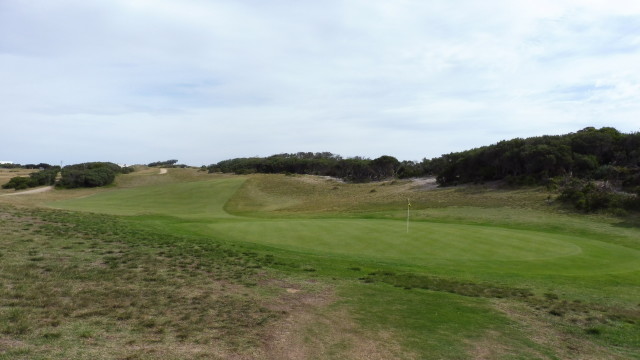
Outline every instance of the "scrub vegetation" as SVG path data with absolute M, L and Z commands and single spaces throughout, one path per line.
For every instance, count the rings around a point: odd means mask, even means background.
M 640 230 L 636 217 L 573 213 L 555 200 L 559 192 L 545 187 L 512 188 L 501 182 L 438 188 L 433 179 L 403 180 L 355 184 L 319 176 L 263 174 L 237 176 L 174 168 L 161 175 L 157 169 L 140 168 L 133 173 L 117 176 L 114 187 L 87 189 L 60 189 L 36 195 L 0 197 L 0 359 L 62 359 L 66 358 L 143 359 L 165 358 L 312 359 L 316 358 L 365 359 L 632 359 L 640 357 Z M 407 198 L 412 202 L 407 223 Z
M 491 145 L 465 151 L 453 153 L 430 159 L 424 159 L 420 162 L 400 161 L 390 156 L 382 156 L 373 160 L 361 157 L 345 158 L 328 152 L 316 153 L 305 152 L 277 154 L 264 158 L 257 157 L 229 159 L 209 166 L 209 171 L 241 174 L 254 173 L 285 173 L 322 175 L 335 177 L 354 182 L 364 182 L 396 177 L 403 178 L 431 175 L 437 177 L 438 184 L 446 186 L 506 179 L 511 184 L 542 184 L 556 177 L 575 176 L 579 178 L 614 181 L 627 188 L 640 186 L 640 174 L 637 169 L 640 158 L 640 133 L 623 134 L 611 127 L 596 128 L 588 127 L 577 132 L 556 136 L 545 136 L 507 140 Z
M 279 154 L 264 158 L 239 158 L 227 160 L 208 166 L 209 172 L 217 172 L 241 174 L 261 173 L 272 174 L 308 174 L 334 177 L 356 183 L 427 176 L 434 176 L 440 186 L 453 186 L 463 184 L 480 184 L 493 181 L 504 181 L 513 186 L 527 186 L 542 185 L 563 191 L 562 201 L 582 211 L 591 212 L 604 210 L 617 214 L 640 211 L 640 133 L 623 134 L 613 128 L 605 127 L 598 129 L 589 127 L 574 133 L 556 136 L 545 136 L 507 140 L 491 145 L 465 151 L 447 154 L 420 162 L 400 161 L 390 156 L 382 156 L 373 160 L 361 157 L 345 158 L 328 152 L 312 153 Z
M 31 172 L 26 176 L 17 176 L 13 177 L 7 182 L 2 185 L 2 189 L 8 189 L 23 190 L 29 188 L 48 185 L 54 185 L 58 174 L 61 169 L 58 167 L 50 167 L 50 168 L 41 170 L 36 172 Z

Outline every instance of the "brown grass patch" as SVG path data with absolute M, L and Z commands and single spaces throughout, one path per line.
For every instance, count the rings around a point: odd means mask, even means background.
M 470 359 L 479 360 L 487 360 L 498 359 L 502 356 L 510 353 L 508 347 L 501 342 L 502 334 L 494 331 L 488 331 L 482 339 L 474 341 L 469 341 L 469 348 L 468 352 Z
M 2 168 L 0 171 L 0 195 L 13 193 L 16 191 L 13 189 L 3 189 L 1 186 L 9 182 L 11 178 L 16 177 L 28 177 L 30 173 L 35 172 L 39 170 L 19 169 L 6 169 Z
M 270 297 L 259 294 L 257 287 L 249 287 L 229 275 L 230 265 L 218 264 L 214 261 L 196 267 L 204 260 L 187 254 L 173 254 L 169 249 L 109 238 L 103 239 L 99 229 L 93 238 L 77 231 L 81 224 L 46 222 L 19 209 L 2 206 L 0 210 L 0 258 L 3 270 L 0 276 L 0 358 L 21 359 L 43 358 L 54 359 L 259 359 L 261 341 L 269 323 L 279 316 L 264 305 Z M 99 221 L 87 216 L 81 220 Z
M 617 354 L 611 349 L 599 345 L 595 343 L 568 333 L 561 331 L 560 327 L 554 324 L 549 314 L 535 310 L 523 304 L 518 304 L 502 300 L 493 300 L 494 307 L 522 326 L 522 331 L 529 334 L 529 339 L 542 346 L 553 351 L 558 358 L 565 359 L 595 360 L 606 359 L 627 359 L 624 356 Z M 538 358 L 551 359 L 556 357 L 543 356 L 542 354 L 536 354 Z

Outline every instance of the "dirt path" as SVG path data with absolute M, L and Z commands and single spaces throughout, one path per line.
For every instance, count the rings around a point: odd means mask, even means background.
M 53 189 L 53 186 L 46 186 L 48 187 L 43 187 L 35 189 L 30 190 L 11 193 L 0 195 L 1 196 L 9 196 L 24 195 L 35 194 L 44 192 L 49 191 Z

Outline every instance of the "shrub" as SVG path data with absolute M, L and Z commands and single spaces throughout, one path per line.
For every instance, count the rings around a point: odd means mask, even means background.
M 178 160 L 173 159 L 171 160 L 159 161 L 150 163 L 146 166 L 153 167 L 174 167 Z
M 30 187 L 36 186 L 37 185 L 33 185 L 33 180 L 29 177 L 12 177 L 9 182 L 1 186 L 5 189 L 10 189 L 12 188 L 16 190 L 21 190 L 26 189 Z
M 617 212 L 628 210 L 640 210 L 640 199 L 638 195 L 619 193 L 613 191 L 606 186 L 597 184 L 591 181 L 574 180 L 567 184 L 558 199 L 563 202 L 573 205 L 577 209 L 586 212 L 592 212 L 600 210 L 610 210 Z
M 29 177 L 14 177 L 10 179 L 10 181 L 2 186 L 3 188 L 8 189 L 12 188 L 16 190 L 22 190 L 27 188 L 40 186 L 47 185 L 54 185 L 59 168 L 60 167 L 49 167 L 48 169 L 33 173 L 29 174 Z
M 34 186 L 52 185 L 55 183 L 57 174 L 60 170 L 60 167 L 56 166 L 54 167 L 50 167 L 45 170 L 40 171 L 35 173 L 32 173 L 28 176 L 33 180 Z
M 60 186 L 67 188 L 90 187 L 97 187 L 111 184 L 115 179 L 116 174 L 130 172 L 130 170 L 125 170 L 116 164 L 107 162 L 94 162 L 92 163 L 87 163 L 71 165 L 66 167 L 62 170 L 62 177 L 60 181 Z

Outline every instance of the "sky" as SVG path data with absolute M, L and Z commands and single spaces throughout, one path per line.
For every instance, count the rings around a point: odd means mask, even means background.
M 322 0 L 0 0 L 0 162 L 70 164 L 88 161 L 110 161 L 123 164 L 141 164 L 170 159 L 198 167 L 231 158 L 301 152 L 331 152 L 345 157 L 390 155 L 402 160 L 421 160 L 519 137 L 565 134 L 589 127 L 614 127 L 624 133 L 640 132 L 640 2 L 635 0 L 548 0 L 526 1 L 500 0 Z

